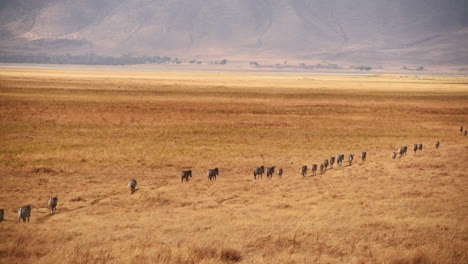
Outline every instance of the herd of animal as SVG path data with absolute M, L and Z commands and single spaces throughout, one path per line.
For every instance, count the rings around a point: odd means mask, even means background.
M 325 159 L 320 165 L 316 164 L 311 164 L 310 169 L 314 177 L 319 169 L 321 174 L 329 168 L 332 168 L 336 162 L 336 166 L 341 166 L 345 158 L 345 154 L 341 154 L 329 159 Z M 253 168 L 253 173 L 254 179 L 261 179 L 266 171 L 267 178 L 272 178 L 275 173 L 275 166 L 265 168 L 264 166 Z M 29 222 L 33 206 L 29 205 L 18 208 L 18 221 Z M 58 198 L 56 197 L 49 198 L 47 203 L 50 215 L 55 214 L 58 202 Z M 391 157 L 394 159 L 405 156 L 407 155 L 408 146 L 402 146 L 396 151 L 391 153 Z M 208 169 L 208 180 L 216 180 L 216 178 L 219 174 L 219 168 Z M 183 170 L 181 173 L 181 183 L 185 180 L 187 183 L 192 176 L 192 170 Z M 131 195 L 136 191 L 137 181 L 136 179 L 129 179 L 128 184 Z M 413 144 L 413 150 L 415 154 L 419 151 L 423 151 L 423 144 Z M 303 178 L 307 176 L 308 167 L 305 165 L 300 168 L 300 171 Z M 354 159 L 355 154 L 349 154 L 348 157 L 349 166 L 351 166 Z M 0 222 L 4 220 L 5 210 L 0 208 Z M 461 126 L 460 131 L 464 136 L 468 136 L 468 130 L 465 130 L 463 126 Z M 367 152 L 363 151 L 361 154 L 362 161 L 366 161 L 367 156 Z M 278 176 L 282 177 L 284 170 L 280 167 L 277 172 Z M 440 142 L 436 141 L 434 145 L 437 150 L 440 146 Z

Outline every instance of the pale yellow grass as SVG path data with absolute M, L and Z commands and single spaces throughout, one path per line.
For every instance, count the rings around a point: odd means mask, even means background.
M 467 197 L 468 139 L 458 131 L 460 125 L 468 126 L 468 78 L 455 77 L 361 76 L 272 75 L 266 74 L 133 72 L 1 69 L 0 74 L 0 171 L 0 208 L 6 209 L 6 220 L 0 224 L 0 263 L 213 263 L 226 262 L 257 263 L 466 263 L 468 259 Z M 368 150 L 368 161 L 336 168 L 314 177 L 300 178 L 299 168 L 339 154 L 359 153 Z M 259 165 L 283 167 L 285 172 L 284 178 L 253 180 L 252 168 Z M 394 160 L 389 155 L 400 146 L 423 142 L 424 151 Z M 35 207 L 30 223 L 17 223 L 15 211 L 18 207 L 30 203 Z M 46 206 L 47 197 L 59 196 L 58 214 L 49 217 Z M 193 169 L 194 176 L 189 183 L 181 184 L 179 174 L 181 169 Z M 216 182 L 209 182 L 206 175 L 207 169 L 219 166 L 221 173 Z M 137 191 L 131 196 L 126 183 L 131 177 L 138 180 Z M 433 145 L 436 140 L 442 141 L 438 151 Z

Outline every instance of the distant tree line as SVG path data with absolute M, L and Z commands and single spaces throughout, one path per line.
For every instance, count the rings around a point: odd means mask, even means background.
M 144 64 L 178 64 L 182 63 L 182 60 L 165 56 L 162 57 L 158 56 L 145 56 L 135 57 L 128 55 L 124 55 L 119 57 L 107 56 L 102 56 L 94 54 L 76 55 L 65 54 L 63 55 L 35 54 L 13 53 L 0 53 L 0 63 L 26 63 L 49 64 L 71 64 L 94 65 L 121 65 Z

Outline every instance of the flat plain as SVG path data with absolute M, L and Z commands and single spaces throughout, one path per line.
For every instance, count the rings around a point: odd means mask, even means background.
M 296 74 L 215 73 L 18 69 L 0 69 L 0 208 L 5 209 L 5 220 L 0 223 L 0 263 L 356 263 L 422 264 L 427 263 L 468 263 L 468 137 L 459 131 L 461 126 L 468 128 L 468 77 L 384 75 L 343 76 Z M 301 177 L 300 166 L 320 164 L 324 159 L 343 154 L 357 154 L 352 166 L 347 162 L 314 176 Z M 254 180 L 252 169 L 262 165 L 284 168 L 284 176 Z M 29 204 L 33 206 L 30 223 L 18 223 L 17 208 Z M 53 195 L 59 198 L 57 213 L 49 216 L 46 200 Z M 407 156 L 391 159 L 391 153 L 401 146 L 410 146 Z M 180 183 L 180 170 L 191 169 L 194 175 L 189 182 Z M 216 167 L 221 171 L 216 181 L 208 181 L 207 170 Z M 137 191 L 131 195 L 126 182 L 132 178 L 138 179 Z M 414 143 L 423 144 L 423 150 L 415 153 L 410 149 Z M 367 150 L 367 161 L 361 161 L 358 154 Z M 437 150 L 433 144 L 438 140 L 442 143 Z

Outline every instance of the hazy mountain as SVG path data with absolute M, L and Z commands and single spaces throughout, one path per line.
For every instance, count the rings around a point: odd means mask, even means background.
M 468 64 L 468 1 L 464 0 L 251 0 L 29 0 L 1 0 L 0 5 L 0 51 L 85 54 L 92 52 L 102 55 L 165 55 L 185 58 L 196 57 L 258 58 L 301 59 L 381 63 L 462 64 Z

